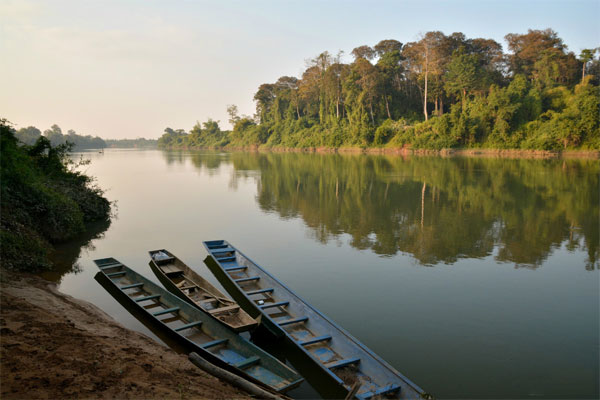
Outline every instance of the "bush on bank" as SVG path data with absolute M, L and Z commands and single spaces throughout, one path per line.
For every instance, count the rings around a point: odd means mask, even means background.
M 103 195 L 103 191 L 94 185 L 92 178 L 71 168 L 73 163 L 68 156 L 72 146 L 68 143 L 53 147 L 48 139 L 42 136 L 32 146 L 19 144 L 14 131 L 8 121 L 1 119 L 0 124 L 0 197 L 1 213 L 0 250 L 2 266 L 6 268 L 33 271 L 50 268 L 49 256 L 53 244 L 69 240 L 84 232 L 86 223 L 96 221 L 109 219 L 111 204 Z

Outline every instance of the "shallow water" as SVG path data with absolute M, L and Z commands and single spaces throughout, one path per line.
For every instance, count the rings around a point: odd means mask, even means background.
M 597 398 L 599 394 L 599 246 L 599 162 L 595 160 L 545 160 L 335 155 L 179 152 L 107 150 L 103 153 L 82 153 L 93 161 L 86 167 L 110 200 L 117 200 L 117 217 L 108 225 L 96 225 L 93 232 L 60 248 L 57 258 L 63 265 L 63 272 L 46 276 L 59 281 L 61 291 L 95 304 L 124 325 L 159 339 L 125 310 L 93 279 L 97 271 L 92 259 L 113 257 L 158 283 L 148 265 L 148 250 L 167 248 L 219 287 L 218 283 L 204 264 L 203 240 L 227 239 L 417 384 L 439 398 Z M 290 394 L 310 398 L 316 393 L 306 386 Z M 69 268 L 76 261 L 76 272 Z

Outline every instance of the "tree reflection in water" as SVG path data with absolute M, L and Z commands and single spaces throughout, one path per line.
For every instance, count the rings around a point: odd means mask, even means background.
M 599 236 L 599 180 L 600 164 L 599 160 L 418 157 L 302 154 L 294 153 L 192 153 L 186 154 L 196 167 L 214 173 L 222 163 L 232 164 L 234 172 L 229 185 L 235 189 L 237 180 L 248 178 L 257 180 L 257 203 L 264 212 L 276 213 L 283 218 L 301 218 L 312 231 L 315 239 L 323 243 L 339 239 L 343 233 L 351 237 L 350 244 L 357 249 L 370 249 L 381 256 L 392 256 L 400 252 L 411 254 L 421 265 L 451 264 L 461 258 L 480 258 L 495 254 L 496 261 L 513 263 L 518 267 L 539 268 L 553 250 L 564 245 L 569 250 L 582 249 L 587 251 L 586 270 L 598 269 Z M 168 162 L 183 162 L 186 157 L 165 151 Z
M 94 250 L 93 240 L 102 238 L 104 234 L 111 224 L 110 220 L 106 221 L 100 221 L 86 225 L 86 231 L 76 239 L 65 243 L 59 244 L 54 246 L 54 250 L 50 257 L 54 266 L 52 270 L 43 272 L 41 276 L 48 280 L 59 284 L 63 276 L 70 273 L 76 274 L 82 271 L 77 262 L 80 258 L 81 252 Z

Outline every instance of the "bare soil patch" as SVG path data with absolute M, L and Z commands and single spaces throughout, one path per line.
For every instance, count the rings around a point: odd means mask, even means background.
M 247 394 L 195 367 L 185 356 L 174 352 L 140 333 L 126 329 L 93 305 L 58 292 L 54 284 L 32 275 L 17 274 L 1 271 L 0 316 L 0 398 L 5 399 L 109 398 L 130 399 L 187 399 L 196 398 L 217 399 L 250 398 Z

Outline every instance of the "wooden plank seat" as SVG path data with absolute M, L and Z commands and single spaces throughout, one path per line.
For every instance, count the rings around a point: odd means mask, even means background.
M 322 336 L 316 337 L 309 339 L 305 341 L 300 342 L 300 343 L 302 346 L 306 346 L 325 341 L 328 341 L 332 339 L 332 336 L 330 335 L 324 335 Z
M 256 356 L 253 356 L 234 364 L 237 368 L 243 369 L 251 366 L 256 364 L 260 362 L 260 358 Z
M 258 276 L 253 276 L 255 277 L 250 277 L 237 279 L 233 280 L 237 283 L 241 283 L 251 281 L 257 281 L 261 278 Z
M 285 301 L 281 302 L 273 303 L 261 305 L 259 306 L 261 309 L 265 309 L 277 307 L 283 307 L 289 305 L 289 301 Z
M 160 311 L 156 312 L 152 314 L 154 316 L 158 316 L 170 313 L 178 312 L 180 308 L 178 307 L 171 307 L 173 308 L 164 309 Z
M 250 296 L 253 295 L 272 292 L 275 290 L 272 288 L 265 288 L 267 289 L 263 289 L 251 291 L 246 292 L 246 295 Z
M 168 275 L 173 275 L 181 273 L 183 273 L 183 270 L 174 265 L 161 265 L 160 267 L 163 272 Z
M 356 364 L 360 362 L 360 358 L 351 358 L 347 359 L 344 359 L 325 364 L 326 368 L 332 369 L 344 367 L 349 365 Z
M 210 250 L 211 252 L 211 253 L 215 254 L 215 256 L 219 253 L 232 253 L 236 250 L 230 247 L 224 247 L 222 248 L 215 248 Z
M 104 270 L 114 268 L 122 267 L 124 265 L 122 264 L 117 262 L 117 263 L 108 264 L 100 266 L 99 268 L 104 271 Z
M 145 284 L 143 283 L 133 283 L 133 284 L 122 286 L 120 286 L 120 289 L 123 290 L 133 288 L 141 287 Z
M 357 394 L 356 397 L 360 399 L 368 399 L 377 396 L 381 396 L 395 392 L 400 390 L 401 386 L 397 384 L 391 384 L 379 388 L 375 390 Z
M 235 256 L 226 257 L 222 257 L 220 258 L 215 256 L 218 261 L 220 262 L 224 262 L 235 261 L 237 257 Z
M 159 265 L 166 264 L 176 261 L 174 257 L 166 257 L 168 258 L 154 259 L 152 260 Z
M 216 345 L 224 344 L 228 342 L 228 339 L 226 338 L 224 339 L 220 339 L 212 341 L 205 343 L 201 344 L 202 348 L 207 349 L 211 347 L 218 346 Z
M 290 319 L 279 322 L 278 323 L 279 326 L 284 326 L 288 325 L 302 322 L 306 322 L 308 319 L 308 317 L 304 316 L 303 317 L 295 318 Z
M 157 299 L 161 297 L 159 294 L 154 295 L 144 296 L 143 296 L 134 300 L 137 302 L 142 302 L 144 301 Z
M 118 271 L 120 272 L 106 273 L 106 277 L 107 276 L 110 278 L 121 276 L 127 275 L 125 271 Z
M 195 321 L 176 328 L 174 330 L 178 332 L 179 331 L 180 331 L 194 327 L 200 327 L 198 326 L 202 325 L 202 321 Z
M 249 267 L 245 266 L 235 265 L 237 266 L 227 267 L 223 269 L 228 272 L 237 271 L 245 270 Z
M 219 308 L 217 308 L 207 311 L 212 315 L 236 310 L 240 308 L 240 306 L 236 304 L 232 305 Z

